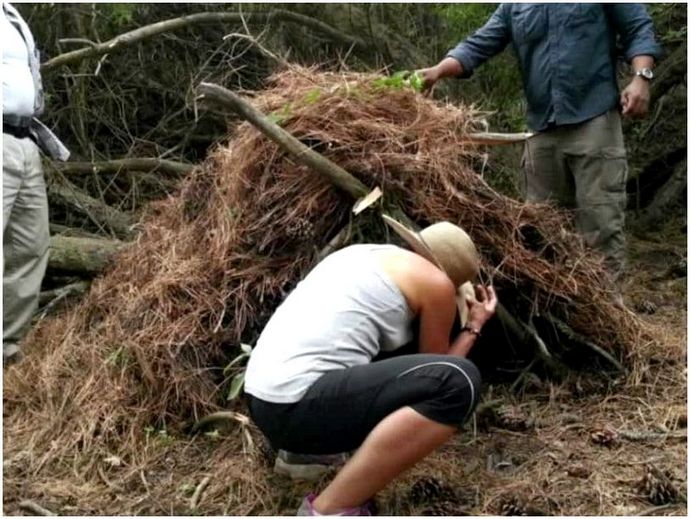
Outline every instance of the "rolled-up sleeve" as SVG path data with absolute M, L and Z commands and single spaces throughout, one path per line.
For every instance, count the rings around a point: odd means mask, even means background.
M 626 60 L 631 61 L 635 56 L 646 55 L 653 56 L 657 62 L 661 55 L 661 48 L 656 39 L 652 20 L 643 4 L 621 3 L 607 5 L 615 27 L 621 38 L 621 42 L 625 51 Z
M 470 77 L 476 68 L 493 56 L 499 53 L 507 46 L 511 38 L 509 21 L 506 16 L 505 8 L 502 3 L 492 15 L 486 24 L 469 37 L 460 43 L 445 56 L 451 57 L 460 62 L 463 68 L 463 78 Z

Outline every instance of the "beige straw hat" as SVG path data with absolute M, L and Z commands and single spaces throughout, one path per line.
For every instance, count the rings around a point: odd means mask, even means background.
M 429 226 L 417 233 L 409 229 L 399 222 L 387 215 L 383 215 L 384 221 L 402 238 L 408 243 L 415 252 L 433 263 L 447 274 L 458 290 L 456 299 L 462 326 L 466 323 L 468 310 L 466 301 L 468 297 L 474 297 L 474 290 L 472 283 L 479 273 L 479 255 L 475 246 L 468 234 L 461 228 L 449 222 L 439 222 Z

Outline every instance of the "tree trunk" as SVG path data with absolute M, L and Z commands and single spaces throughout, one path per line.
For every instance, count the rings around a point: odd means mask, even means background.
M 137 221 L 132 215 L 118 210 L 92 197 L 67 180 L 63 179 L 55 179 L 48 183 L 48 189 L 49 201 L 75 208 L 98 225 L 110 230 L 119 238 L 129 238 L 132 234 L 131 226 Z

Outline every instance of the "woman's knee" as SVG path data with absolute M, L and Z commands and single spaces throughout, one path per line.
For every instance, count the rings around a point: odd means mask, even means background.
M 467 420 L 475 408 L 480 398 L 481 390 L 481 377 L 479 371 L 472 362 L 464 358 L 443 356 L 420 364 L 415 374 L 423 379 L 436 381 L 433 385 L 429 384 L 429 390 L 427 399 L 412 406 L 416 410 L 431 419 L 446 424 L 459 426 Z

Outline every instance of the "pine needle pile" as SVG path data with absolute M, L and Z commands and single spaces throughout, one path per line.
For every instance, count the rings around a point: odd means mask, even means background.
M 39 324 L 25 344 L 28 360 L 18 369 L 5 372 L 5 457 L 29 451 L 28 474 L 89 480 L 97 475 L 101 460 L 114 456 L 131 461 L 135 453 L 144 453 L 152 431 L 175 431 L 223 405 L 227 383 L 222 374 L 223 366 L 237 354 L 240 343 L 252 343 L 277 305 L 316 261 L 320 252 L 342 229 L 350 228 L 350 242 L 384 240 L 388 237 L 375 208 L 358 217 L 351 217 L 352 200 L 322 177 L 297 163 L 247 123 L 241 123 L 181 185 L 179 194 L 152 206 L 143 220 L 138 238 L 94 285 L 85 300 L 66 314 Z M 462 141 L 466 133 L 483 129 L 482 114 L 470 108 L 442 104 L 405 89 L 381 87 L 373 75 L 324 73 L 294 68 L 275 76 L 265 91 L 257 93 L 251 102 L 284 128 L 371 187 L 382 187 L 384 209 L 397 205 L 420 226 L 444 219 L 459 224 L 472 236 L 483 258 L 483 279 L 493 281 L 504 304 L 517 316 L 552 315 L 629 366 L 633 346 L 647 341 L 635 319 L 611 303 L 611 288 L 600 259 L 584 248 L 564 214 L 548 206 L 524 204 L 496 193 L 477 172 L 485 151 Z

